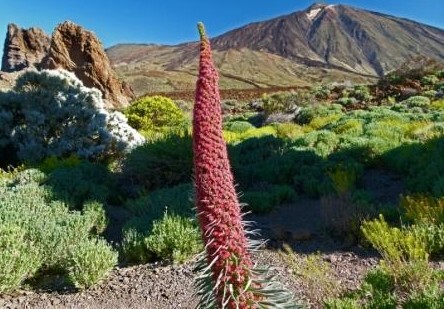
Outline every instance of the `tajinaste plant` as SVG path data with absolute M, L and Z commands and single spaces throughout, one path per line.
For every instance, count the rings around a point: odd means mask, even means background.
M 249 232 L 245 230 L 245 225 L 242 221 L 241 207 L 235 190 L 234 183 L 226 148 L 222 133 L 222 120 L 219 89 L 218 88 L 218 74 L 213 64 L 211 48 L 202 23 L 198 23 L 201 43 L 200 48 L 200 63 L 193 118 L 193 141 L 197 215 L 205 245 L 205 250 L 199 268 L 201 274 L 198 278 L 198 285 L 200 297 L 199 308 L 297 308 L 292 295 L 278 283 L 274 282 L 267 269 L 259 269 L 253 264 L 251 254 L 252 250 L 257 250 L 261 243 L 253 243 L 246 237 Z

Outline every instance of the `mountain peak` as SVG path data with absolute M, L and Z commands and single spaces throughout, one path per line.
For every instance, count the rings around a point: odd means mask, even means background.
M 323 2 L 317 2 L 319 3 L 314 3 L 305 10 L 306 16 L 310 21 L 313 21 L 322 11 L 326 9 L 330 9 L 334 7 L 336 5 L 329 5 Z

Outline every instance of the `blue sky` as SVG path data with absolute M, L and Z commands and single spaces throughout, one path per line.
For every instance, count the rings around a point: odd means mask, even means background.
M 33 26 L 40 27 L 47 33 L 51 33 L 56 25 L 66 20 L 71 20 L 95 32 L 106 47 L 119 43 L 147 43 L 174 44 L 197 39 L 196 23 L 201 20 L 206 24 L 207 30 L 211 37 L 251 22 L 269 19 L 277 16 L 304 9 L 314 1 L 286 0 L 230 0 L 214 1 L 190 0 L 186 1 L 180 0 L 130 0 L 126 1 L 118 0 L 78 0 L 74 1 L 54 0 L 0 0 L 0 41 L 3 46 L 7 23 L 13 22 L 25 28 Z M 375 0 L 361 1 L 345 0 L 343 1 L 325 1 L 330 4 L 341 3 L 423 22 L 444 29 L 444 0 Z

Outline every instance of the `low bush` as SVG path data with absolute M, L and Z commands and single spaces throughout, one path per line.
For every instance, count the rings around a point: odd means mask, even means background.
M 246 203 L 247 208 L 251 210 L 254 213 L 267 213 L 273 210 L 277 206 L 283 204 L 281 203 L 292 201 L 296 195 L 294 191 L 290 186 L 282 185 L 269 185 L 264 187 L 259 191 L 248 191 L 243 194 L 240 199 L 242 203 Z
M 405 105 L 410 108 L 416 107 L 425 108 L 423 107 L 428 107 L 430 104 L 430 100 L 428 97 L 422 96 L 413 96 L 401 102 L 400 103 L 400 104 Z
M 2 250 L 2 258 L 0 262 L 0 274 L 4 274 L 0 278 L 6 280 L 2 285 L 3 291 L 9 291 L 19 288 L 23 280 L 32 277 L 36 272 L 43 273 L 50 271 L 69 275 L 78 287 L 86 287 L 103 278 L 116 262 L 115 253 L 109 246 L 98 240 L 98 234 L 104 230 L 106 222 L 103 206 L 96 202 L 85 203 L 83 212 L 75 211 L 70 211 L 68 205 L 61 201 L 55 200 L 50 188 L 46 184 L 46 175 L 35 169 L 29 169 L 17 173 L 13 178 L 4 178 L 0 180 L 0 228 L 4 229 L 0 235 L 0 247 L 7 245 L 8 249 Z M 3 264 L 8 258 L 8 252 L 13 254 L 13 261 Z M 15 266 L 14 277 L 11 277 L 11 266 Z
M 15 224 L 0 221 L 0 293 L 7 292 L 18 288 L 22 283 L 26 279 L 33 276 L 37 271 L 41 264 L 41 258 L 39 253 L 33 252 L 33 245 L 26 238 L 26 230 Z
M 237 133 L 243 133 L 251 129 L 255 129 L 255 127 L 250 123 L 246 121 L 231 121 L 223 124 L 225 125 L 223 126 L 224 130 L 225 130 Z
M 68 269 L 68 277 L 75 287 L 82 289 L 87 288 L 95 284 L 105 277 L 110 270 L 117 264 L 118 256 L 117 252 L 115 252 L 107 242 L 102 239 L 91 239 L 83 242 L 78 246 L 74 247 L 70 253 L 70 257 Z
M 70 155 L 69 157 L 65 158 L 60 158 L 53 156 L 44 159 L 37 167 L 40 170 L 45 173 L 49 173 L 59 168 L 74 167 L 78 165 L 82 162 L 76 155 Z
M 164 260 L 174 262 L 183 262 L 202 249 L 202 245 L 200 233 L 195 223 L 188 218 L 173 214 L 169 214 L 165 211 L 164 216 L 151 222 L 144 219 L 135 224 L 135 222 L 125 225 L 122 246 L 123 252 L 126 259 L 132 262 L 145 262 L 157 260 Z
M 57 168 L 49 174 L 45 183 L 50 187 L 52 193 L 56 199 L 63 200 L 69 205 L 71 209 L 81 209 L 84 203 L 89 200 L 104 203 L 112 194 L 116 193 L 116 188 L 114 180 L 111 174 L 106 167 L 100 164 L 85 161 L 70 167 L 71 166 Z
M 176 105 L 174 101 L 166 97 L 160 96 L 153 96 L 151 97 L 147 96 L 139 99 L 132 103 L 123 113 L 128 117 L 128 123 L 134 128 L 140 131 L 150 132 L 151 131 L 164 132 L 176 127 L 182 126 L 186 121 L 184 114 L 180 108 Z
M 413 222 L 418 224 L 435 225 L 444 224 L 444 198 L 434 198 L 429 196 L 419 195 L 401 196 L 400 204 L 405 211 L 405 216 Z
M 150 141 L 132 150 L 126 157 L 122 164 L 122 169 L 124 180 L 122 181 L 131 186 L 130 190 L 144 191 L 145 190 L 152 190 L 164 187 L 168 187 L 191 181 L 192 169 L 192 142 L 189 134 L 169 134 L 161 139 L 154 141 Z
M 172 188 L 165 188 L 152 191 L 135 199 L 130 199 L 125 202 L 125 207 L 138 217 L 149 217 L 151 221 L 161 218 L 167 206 L 170 214 L 175 214 L 189 216 L 193 214 L 192 209 L 194 204 L 193 197 L 193 187 L 191 183 L 187 183 L 171 187 Z
M 293 123 L 281 123 L 276 125 L 276 129 L 277 137 L 278 137 L 282 139 L 294 140 L 297 138 L 302 136 L 305 132 L 303 127 L 297 124 Z
M 270 114 L 278 112 L 287 112 L 295 110 L 299 106 L 304 106 L 308 104 L 313 103 L 314 97 L 309 93 L 300 93 L 293 91 L 288 92 L 278 92 L 264 95 L 262 98 L 263 105 L 263 109 L 266 114 Z
M 102 158 L 117 155 L 143 142 L 143 137 L 127 124 L 124 116 L 117 112 L 110 113 L 104 109 L 104 104 L 100 90 L 84 87 L 81 81 L 72 73 L 61 70 L 45 70 L 41 71 L 28 71 L 18 78 L 12 91 L 0 93 L 0 147 L 6 147 L 17 150 L 17 157 L 22 161 L 37 163 L 44 159 L 52 156 L 60 158 L 74 154 L 81 158 Z
M 151 232 L 145 241 L 148 251 L 152 252 L 158 259 L 167 260 L 181 263 L 202 250 L 202 243 L 199 229 L 197 227 L 190 219 L 181 217 L 176 215 L 169 215 L 166 211 L 164 217 L 160 220 L 154 221 Z

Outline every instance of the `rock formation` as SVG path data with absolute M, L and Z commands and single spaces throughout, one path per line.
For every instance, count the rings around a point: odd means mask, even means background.
M 57 26 L 52 36 L 51 44 L 48 53 L 43 59 L 40 65 L 42 69 L 53 69 L 62 68 L 74 72 L 77 77 L 88 87 L 95 87 L 101 91 L 105 100 L 108 108 L 115 108 L 127 105 L 130 98 L 134 96 L 132 90 L 127 84 L 120 82 L 115 73 L 112 69 L 108 58 L 99 40 L 93 32 L 88 31 L 81 27 L 71 22 L 65 22 Z
M 9 24 L 7 28 L 7 33 L 4 46 L 4 50 L 1 67 L 1 70 L 5 72 L 15 72 L 30 67 L 36 67 L 47 53 L 50 45 L 50 37 L 45 34 L 41 29 L 32 27 L 28 29 L 23 29 L 14 24 Z

